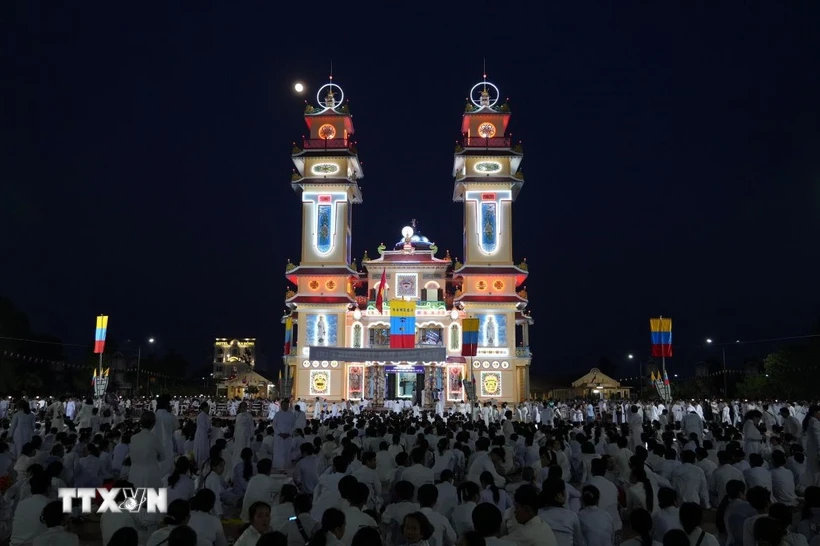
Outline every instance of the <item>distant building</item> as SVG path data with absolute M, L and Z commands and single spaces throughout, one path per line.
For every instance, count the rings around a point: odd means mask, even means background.
M 214 345 L 214 359 L 213 374 L 215 382 L 233 378 L 254 371 L 256 363 L 256 338 L 216 338 Z
M 698 362 L 695 367 L 695 378 L 701 378 L 709 376 L 709 365 L 705 362 Z
M 630 397 L 631 393 L 631 387 L 622 386 L 621 383 L 606 375 L 596 368 L 592 368 L 589 372 L 580 378 L 573 382 L 571 388 L 565 388 L 553 389 L 549 394 L 549 398 L 560 400 L 570 400 L 589 397 L 607 399 L 626 399 Z

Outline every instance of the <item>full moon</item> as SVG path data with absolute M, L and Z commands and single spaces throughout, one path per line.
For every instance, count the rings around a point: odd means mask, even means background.
M 301 92 L 305 89 L 304 88 L 303 84 L 299 83 L 296 83 L 294 86 L 294 90 L 297 92 Z

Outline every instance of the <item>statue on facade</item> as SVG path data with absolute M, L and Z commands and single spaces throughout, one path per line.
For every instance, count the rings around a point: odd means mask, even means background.
M 495 346 L 495 341 L 497 336 L 496 325 L 495 321 L 493 316 L 487 316 L 486 337 L 488 347 L 489 346 Z
M 317 322 L 316 326 L 317 338 L 317 345 L 324 345 L 326 337 L 326 325 L 323 316 L 319 316 Z

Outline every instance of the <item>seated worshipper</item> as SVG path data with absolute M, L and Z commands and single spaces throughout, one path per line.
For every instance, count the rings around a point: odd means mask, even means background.
M 418 492 L 418 500 L 421 507 L 420 513 L 424 514 L 433 527 L 434 531 L 432 538 L 435 544 L 451 544 L 456 542 L 457 536 L 452 526 L 445 516 L 437 511 L 438 494 L 438 490 L 434 485 L 426 484 L 421 487 Z
M 238 498 L 231 490 L 227 488 L 224 479 L 222 475 L 225 469 L 225 461 L 221 458 L 216 458 L 210 460 L 210 471 L 204 476 L 203 487 L 212 490 L 218 500 L 215 505 L 214 510 L 214 514 L 219 517 L 222 517 L 226 510 L 236 506 Z
M 758 453 L 751 453 L 748 457 L 750 467 L 743 472 L 744 478 L 748 489 L 755 487 L 763 487 L 771 492 L 773 488 L 772 477 L 769 469 L 764 466 L 764 458 Z
M 103 464 L 99 457 L 99 449 L 94 443 L 88 443 L 85 448 L 85 452 L 84 456 L 78 459 L 75 474 L 75 486 L 79 488 L 91 487 L 94 488 L 103 486 Z
M 294 498 L 293 503 L 294 515 L 288 518 L 285 524 L 277 530 L 285 535 L 287 539 L 287 546 L 305 546 L 321 527 L 321 523 L 311 517 L 310 513 L 313 506 L 312 496 L 305 494 L 299 494 Z
M 438 492 L 437 510 L 445 516 L 449 520 L 455 507 L 458 503 L 458 494 L 457 489 L 453 484 L 454 479 L 453 472 L 448 469 L 444 469 L 440 476 L 440 481 L 436 485 Z
M 249 481 L 254 476 L 253 451 L 249 448 L 242 448 L 240 455 L 240 461 L 234 466 L 232 476 L 233 487 L 232 488 L 232 494 L 238 499 L 243 497 Z
M 417 492 L 421 486 L 428 484 L 433 485 L 435 481 L 433 471 L 425 466 L 425 459 L 427 452 L 424 448 L 416 447 L 411 452 L 412 466 L 405 469 L 402 475 L 402 480 L 412 482 Z
M 32 544 L 35 538 L 47 531 L 47 527 L 41 519 L 43 509 L 52 501 L 46 496 L 50 486 L 50 479 L 44 472 L 40 472 L 29 479 L 30 496 L 20 501 L 14 510 L 10 541 L 10 546 L 20 546 Z
M 584 542 L 588 546 L 611 546 L 620 542 L 616 538 L 616 534 L 614 523 L 610 515 L 599 507 L 600 494 L 598 488 L 592 485 L 585 485 L 582 490 L 582 500 L 584 508 L 577 514 Z
M 111 460 L 111 464 L 112 472 L 118 476 L 122 468 L 124 459 L 129 456 L 131 434 L 123 434 L 119 442 L 113 449 Z
M 433 526 L 425 515 L 419 511 L 406 515 L 401 527 L 401 534 L 404 539 L 409 545 L 418 546 L 434 546 L 437 544 L 432 540 L 435 530 Z
M 471 533 L 476 533 L 483 538 L 486 545 L 491 546 L 515 546 L 515 543 L 505 539 L 497 538 L 500 536 L 502 524 L 502 513 L 493 505 L 489 503 L 481 503 L 474 509 L 472 514 L 474 531 L 468 531 L 459 535 L 461 537 L 467 536 Z M 605 546 L 611 546 L 611 542 L 610 544 Z
M 342 456 L 338 456 L 333 459 L 332 473 L 321 476 L 318 481 L 313 494 L 313 510 L 311 514 L 315 519 L 320 520 L 326 509 L 343 505 L 341 496 L 339 490 L 341 480 L 347 477 L 348 459 Z M 355 480 L 352 476 L 348 476 L 352 479 Z
M 377 472 L 384 487 L 389 484 L 395 470 L 396 466 L 394 455 L 391 455 L 388 450 L 389 446 L 386 441 L 382 441 L 379 446 L 379 450 L 376 454 L 377 464 Z
M 607 470 L 608 457 L 592 460 L 590 467 L 590 471 L 592 476 L 590 480 L 586 485 L 594 486 L 598 492 L 599 496 L 597 506 L 608 514 L 612 520 L 616 537 L 616 544 L 620 542 L 620 532 L 622 528 L 622 521 L 620 516 L 619 499 L 619 492 L 614 483 L 605 477 Z
M 183 456 L 176 459 L 173 472 L 165 478 L 165 484 L 167 488 L 167 494 L 169 506 L 172 501 L 179 499 L 187 502 L 193 496 L 196 490 L 194 480 L 191 478 L 190 473 L 191 460 Z
M 694 451 L 690 450 L 682 451 L 681 458 L 682 464 L 673 469 L 671 473 L 670 480 L 679 497 L 682 502 L 693 502 L 698 503 L 707 510 L 710 506 L 708 487 L 704 471 L 696 465 L 696 455 Z
M 734 480 L 740 481 L 745 484 L 745 479 L 742 472 L 736 468 L 731 464 L 732 458 L 729 452 L 724 450 L 717 453 L 719 463 L 717 468 L 713 471 L 711 481 L 709 485 L 711 498 L 715 503 L 719 503 L 726 495 L 728 482 Z
M 715 536 L 705 531 L 701 528 L 702 518 L 702 507 L 695 503 L 683 503 L 680 508 L 679 512 L 681 525 L 683 529 L 689 537 L 690 543 L 695 544 L 699 543 L 702 546 L 719 546 L 719 542 Z
M 272 506 L 277 493 L 277 485 L 271 477 L 272 463 L 271 459 L 262 459 L 257 464 L 257 474 L 251 478 L 246 489 L 242 503 L 241 516 L 242 522 L 249 523 L 249 518 L 248 509 L 254 502 L 263 502 Z
M 547 479 L 555 479 L 564 481 L 565 487 L 565 502 L 564 507 L 577 513 L 581 508 L 581 494 L 575 487 L 568 483 L 563 478 L 563 471 L 560 466 L 553 466 L 548 469 Z
M 361 466 L 351 474 L 361 483 L 363 483 L 369 488 L 370 494 L 365 508 L 379 511 L 383 502 L 382 491 L 382 484 L 376 469 L 377 467 L 376 454 L 373 452 L 366 452 L 362 454 Z
M 134 529 L 136 533 L 147 531 L 139 522 L 135 513 L 123 511 L 124 512 L 105 512 L 100 515 L 100 527 L 103 544 L 109 544 L 117 531 L 124 528 L 129 528 Z M 135 487 L 131 483 L 123 480 L 119 480 L 112 486 L 121 490 L 115 499 L 118 505 L 126 500 L 125 489 L 129 489 Z
M 283 484 L 278 496 L 278 503 L 272 506 L 270 517 L 271 522 L 270 527 L 275 530 L 285 525 L 289 519 L 295 515 L 293 502 L 298 493 L 296 486 L 292 484 Z
M 798 502 L 795 486 L 796 485 L 794 474 L 786 468 L 787 457 L 783 451 L 773 451 L 771 458 L 771 467 L 772 492 L 775 502 L 784 504 L 792 507 L 797 506 Z
M 196 532 L 198 546 L 227 546 L 227 542 L 222 524 L 219 518 L 212 514 L 216 501 L 216 497 L 211 489 L 200 489 L 191 501 L 191 512 L 188 526 Z
M 541 496 L 544 507 L 538 512 L 538 516 L 549 525 L 555 535 L 559 546 L 579 546 L 584 543 L 583 536 L 578 516 L 575 512 L 564 508 L 565 500 L 565 484 L 563 480 L 555 479 L 548 479 L 543 485 Z
M 168 536 L 167 546 L 197 546 L 198 542 L 198 538 L 196 532 L 188 526 L 178 526 L 172 530 Z M 266 544 L 263 546 L 279 546 L 275 544 Z
M 292 478 L 301 493 L 312 495 L 319 479 L 318 471 L 320 459 L 316 452 L 315 445 L 308 443 L 302 443 L 300 447 L 302 456 L 296 464 L 294 468 Z
M 628 516 L 633 510 L 640 509 L 647 510 L 650 514 L 657 511 L 657 504 L 655 501 L 657 494 L 655 487 L 650 481 L 643 467 L 637 467 L 632 470 L 630 482 L 631 484 L 626 491 L 626 503 L 625 514 Z
M 22 447 L 13 468 L 17 474 L 21 474 L 25 473 L 29 466 L 37 462 L 35 459 L 36 455 L 36 450 L 34 446 L 31 442 L 27 442 Z
M 771 504 L 771 495 L 769 491 L 762 487 L 755 487 L 748 489 L 747 500 L 757 513 L 753 516 L 746 519 L 743 524 L 743 530 L 742 541 L 743 545 L 750 544 L 754 545 L 754 535 L 755 521 L 768 515 L 768 511 Z
M 500 489 L 495 485 L 495 481 L 493 476 L 490 472 L 484 471 L 480 476 L 480 483 L 482 490 L 480 498 L 480 502 L 488 502 L 496 506 L 502 514 L 513 505 L 513 504 L 506 490 Z
M 745 484 L 739 480 L 731 480 L 726 486 L 727 493 L 718 506 L 715 519 L 717 529 L 723 544 L 730 546 L 740 545 L 743 538 L 743 525 L 748 518 L 753 516 L 757 513 L 745 499 Z
M 336 508 L 329 508 L 323 514 L 319 531 L 311 539 L 310 546 L 342 546 L 341 538 L 343 537 L 346 524 L 344 513 L 340 510 Z
M 76 534 L 66 531 L 65 526 L 66 516 L 63 512 L 62 505 L 62 501 L 52 501 L 43 508 L 41 518 L 47 529 L 36 537 L 33 542 L 33 546 L 79 546 L 79 539 Z
M 500 458 L 498 454 L 490 454 L 488 450 L 490 443 L 489 438 L 482 437 L 475 441 L 476 452 L 469 468 L 467 479 L 476 483 L 480 483 L 480 477 L 482 472 L 487 471 L 493 475 L 494 481 L 497 487 L 505 487 L 506 480 L 498 474 L 495 465 L 496 461 L 500 462 Z
M 779 522 L 782 527 L 786 530 L 786 535 L 781 543 L 791 546 L 808 546 L 808 541 L 802 534 L 789 532 L 792 526 L 793 514 L 791 508 L 783 504 L 776 503 L 771 505 L 769 512 L 769 517 L 774 519 Z
M 365 505 L 371 492 L 366 484 L 358 482 L 354 484 L 351 481 L 350 490 L 343 493 L 350 505 L 343 510 L 346 522 L 344 535 L 341 540 L 343 544 L 347 545 L 352 542 L 353 537 L 360 528 L 365 527 L 378 527 L 375 519 L 363 511 Z
M 557 546 L 558 542 L 550 526 L 539 517 L 538 513 L 540 504 L 539 495 L 535 488 L 528 486 L 523 486 L 516 491 L 514 497 L 515 508 L 514 513 L 517 526 L 504 538 L 520 546 Z
M 107 546 L 139 546 L 139 535 L 137 530 L 131 527 L 122 527 L 115 532 L 107 544 Z
M 235 546 L 255 546 L 262 535 L 271 531 L 271 510 L 269 505 L 263 502 L 255 502 L 250 506 L 248 511 L 250 522 L 235 543 Z
M 813 543 L 815 538 L 820 535 L 820 487 L 812 486 L 808 486 L 804 492 L 805 502 L 800 514 L 800 519 L 796 525 L 796 531 L 806 537 L 810 544 Z
M 421 508 L 419 504 L 414 501 L 415 493 L 415 488 L 412 483 L 405 481 L 398 481 L 394 487 L 394 491 L 397 502 L 387 505 L 382 515 L 381 522 L 381 526 L 386 536 L 391 537 L 397 537 L 400 533 L 400 526 L 406 515 L 414 512 L 418 512 Z M 479 486 L 475 486 L 476 490 Z
M 649 512 L 643 508 L 636 508 L 630 513 L 629 520 L 632 531 L 638 535 L 634 538 L 629 539 L 622 542 L 620 546 L 644 546 L 646 545 L 661 546 L 661 543 L 652 540 L 652 518 Z
M 187 526 L 190 519 L 190 508 L 187 500 L 177 499 L 168 504 L 168 510 L 163 522 L 165 525 L 151 534 L 147 542 L 146 546 L 160 546 L 167 543 L 170 533 L 176 528 L 180 526 Z
M 658 504 L 659 510 L 652 515 L 653 525 L 653 540 L 657 542 L 663 542 L 663 538 L 668 531 L 672 529 L 682 529 L 679 518 L 678 499 L 678 494 L 673 488 L 661 487 L 658 492 Z

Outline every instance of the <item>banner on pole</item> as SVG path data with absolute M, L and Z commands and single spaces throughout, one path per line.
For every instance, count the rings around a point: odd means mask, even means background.
M 651 346 L 651 356 L 657 358 L 669 358 L 673 356 L 672 345 L 672 320 L 668 318 L 650 318 Z

